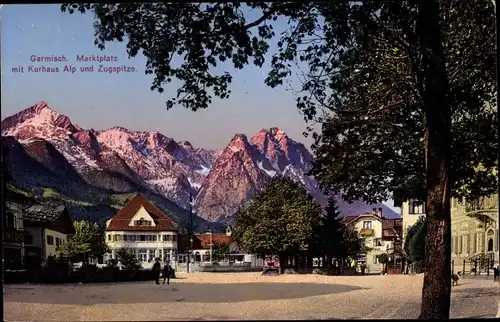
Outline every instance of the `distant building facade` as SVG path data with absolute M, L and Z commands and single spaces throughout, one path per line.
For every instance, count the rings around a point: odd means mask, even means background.
M 472 201 L 460 200 L 453 198 L 451 200 L 451 220 L 452 240 L 451 245 L 452 259 L 458 268 L 455 270 L 462 270 L 463 261 L 466 261 L 466 270 L 470 269 L 470 261 L 480 258 L 489 258 L 491 263 L 499 263 L 498 226 L 498 195 L 496 194 L 491 196 L 477 199 Z M 425 202 L 408 201 L 403 203 L 402 210 L 403 226 L 405 227 L 405 231 L 418 220 L 418 217 L 425 217 Z M 412 203 L 418 205 L 418 208 L 412 207 Z
M 4 261 L 4 269 L 21 269 L 24 265 L 25 250 L 24 247 L 24 233 L 23 210 L 34 200 L 20 193 L 15 192 L 10 189 L 5 189 L 4 199 L 3 224 L 3 252 L 2 256 Z
M 405 240 L 408 229 L 412 226 L 421 218 L 425 218 L 425 202 L 420 202 L 416 200 L 405 201 L 401 206 L 401 216 L 403 224 L 402 239 Z
M 239 265 L 244 265 L 249 268 L 262 267 L 264 262 L 261 258 L 254 254 L 249 254 L 240 250 L 237 244 L 232 238 L 232 228 L 228 226 L 224 234 L 214 234 L 210 232 L 203 234 L 194 234 L 192 246 L 188 236 L 180 236 L 179 243 L 178 269 L 181 271 L 187 271 L 188 256 L 191 254 L 190 267 L 191 272 L 199 270 L 200 266 L 211 264 L 215 262 L 222 266 Z M 222 245 L 227 247 L 228 252 L 227 257 L 223 260 L 214 256 L 214 252 L 215 248 Z
M 105 238 L 110 251 L 105 257 L 105 259 L 118 259 L 117 254 L 120 249 L 125 249 L 135 255 L 140 262 L 143 268 L 151 268 L 156 258 L 160 258 L 162 262 L 169 261 L 174 268 L 177 264 L 178 236 L 178 232 L 171 219 L 150 202 L 141 195 L 137 194 L 121 210 L 106 223 Z
M 60 252 L 62 246 L 66 243 L 68 238 L 76 232 L 71 219 L 66 207 L 63 205 L 39 204 L 35 204 L 26 208 L 24 212 L 24 241 L 26 261 L 34 260 L 43 262 L 50 256 L 56 257 Z
M 364 213 L 357 216 L 348 216 L 344 218 L 344 223 L 358 232 L 365 244 L 370 250 L 366 255 L 358 258 L 358 263 L 362 263 L 366 266 L 367 272 L 374 273 L 382 272 L 384 265 L 378 261 L 378 256 L 385 253 L 392 259 L 399 259 L 402 248 L 402 241 L 401 237 L 402 223 L 401 219 L 391 219 L 383 218 L 382 208 L 375 209 L 371 212 Z

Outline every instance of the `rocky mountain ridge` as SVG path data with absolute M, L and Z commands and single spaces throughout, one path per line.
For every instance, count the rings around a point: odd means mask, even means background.
M 280 128 L 263 129 L 251 138 L 237 133 L 223 150 L 211 150 L 193 147 L 188 141 L 178 142 L 158 132 L 133 131 L 117 126 L 104 130 L 84 129 L 72 123 L 68 117 L 55 111 L 43 101 L 31 107 L 4 119 L 1 124 L 3 139 L 23 149 L 26 156 L 41 164 L 46 171 L 72 180 L 117 193 L 129 193 L 139 189 L 160 195 L 185 209 L 189 207 L 190 194 L 194 199 L 193 207 L 198 216 L 211 222 L 220 222 L 230 219 L 242 203 L 251 198 L 271 178 L 278 175 L 288 176 L 304 184 L 308 190 L 322 205 L 325 199 L 314 179 L 306 175 L 314 158 L 302 143 L 293 140 Z M 382 205 L 370 205 L 359 203 L 348 204 L 339 200 L 341 210 L 345 216 L 369 210 L 374 207 L 383 207 L 386 215 L 394 217 L 395 213 L 389 208 Z M 26 175 L 18 175 L 16 180 L 27 186 L 44 184 L 42 178 L 35 183 L 26 179 Z M 11 162 L 28 162 L 20 159 Z

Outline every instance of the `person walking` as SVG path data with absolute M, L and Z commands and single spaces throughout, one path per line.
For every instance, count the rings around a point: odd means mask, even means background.
M 166 280 L 167 282 L 168 285 L 172 272 L 172 268 L 169 263 L 169 261 L 167 261 L 163 268 L 163 283 L 164 285 Z
M 155 280 L 156 284 L 160 284 L 159 279 L 160 279 L 161 269 L 161 265 L 159 261 L 159 258 L 156 258 L 152 270 L 154 274 L 155 278 Z

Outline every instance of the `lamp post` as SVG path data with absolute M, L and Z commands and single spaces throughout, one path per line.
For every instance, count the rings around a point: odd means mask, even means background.
M 497 237 L 497 250 L 500 246 L 500 211 L 497 218 L 497 230 L 498 228 Z M 491 0 L 492 3 L 494 7 L 496 24 L 496 31 L 498 37 L 499 26 L 498 28 L 497 15 L 496 0 Z M 496 318 L 500 318 L 500 297 L 498 300 L 498 305 L 497 309 Z M 498 93 L 496 93 L 497 95 L 495 95 L 496 99 L 497 113 L 497 119 L 500 115 L 498 107 L 498 94 Z M 500 189 L 500 181 L 497 180 L 497 188 Z M 498 84 L 499 79 L 498 78 L 498 72 L 496 75 L 496 83 Z M 500 158 L 500 151 L 497 150 L 497 158 Z M 498 267 L 500 268 L 500 251 L 496 251 L 499 252 L 499 263 Z M 498 282 L 499 293 L 500 291 L 500 282 Z M 500 192 L 497 196 L 497 199 L 500 198 Z M 495 41 L 495 45 L 497 48 L 497 44 Z M 497 60 L 497 66 L 498 64 L 498 58 Z M 497 204 L 497 209 L 498 207 L 498 202 Z M 498 88 L 497 87 L 497 92 L 498 92 Z
M 205 233 L 210 235 L 210 263 L 212 263 L 212 250 L 213 252 L 212 243 L 212 232 L 213 231 L 209 230 Z
M 193 247 L 193 234 L 192 215 L 192 208 L 193 200 L 192 195 L 193 194 L 189 193 L 189 229 L 188 227 L 189 240 L 187 264 L 187 273 L 189 273 L 190 272 L 189 267 L 191 260 L 191 254 Z

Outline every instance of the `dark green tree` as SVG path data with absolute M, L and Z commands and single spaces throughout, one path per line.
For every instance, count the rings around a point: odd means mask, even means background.
M 232 236 L 239 247 L 251 253 L 262 255 L 278 255 L 283 269 L 287 255 L 295 255 L 300 247 L 304 247 L 311 239 L 322 215 L 322 209 L 304 187 L 288 178 L 275 178 L 268 183 L 262 191 L 237 214 L 235 231 Z
M 422 217 L 413 225 L 409 228 L 407 233 L 405 237 L 404 246 L 404 250 L 407 256 L 409 261 L 414 263 L 423 261 L 425 258 L 425 247 L 426 225 L 426 220 Z
M 387 265 L 389 262 L 389 258 L 388 254 L 384 253 L 383 253 L 377 256 L 378 260 L 382 265 L 383 263 L 383 272 L 386 273 L 387 271 Z
M 332 259 L 335 257 L 341 257 L 343 246 L 345 230 L 346 228 L 342 220 L 341 214 L 338 210 L 334 197 L 330 197 L 329 200 L 313 238 L 309 244 L 310 245 L 310 249 L 314 255 L 324 257 L 327 269 L 331 269 Z
M 461 1 L 457 0 L 431 0 L 426 1 L 341 1 L 321 2 L 247 3 L 249 11 L 260 12 L 255 20 L 246 21 L 242 3 L 197 4 L 193 3 L 93 4 L 62 5 L 63 10 L 84 12 L 90 10 L 95 14 L 96 45 L 103 49 L 107 42 L 127 40 L 127 51 L 131 57 L 142 52 L 146 58 L 146 73 L 156 75 L 151 89 L 162 92 L 164 84 L 176 80 L 180 82 L 176 98 L 167 102 L 167 109 L 177 103 L 194 110 L 208 107 L 213 97 L 228 98 L 232 76 L 226 72 L 217 74 L 212 68 L 226 60 L 239 69 L 251 63 L 262 67 L 269 40 L 274 36 L 272 25 L 279 16 L 289 20 L 290 29 L 282 33 L 272 60 L 272 69 L 266 81 L 271 87 L 283 84 L 297 62 L 306 67 L 296 104 L 308 120 L 316 120 L 323 124 L 321 134 L 314 137 L 316 162 L 313 172 L 326 191 L 338 191 L 348 200 L 361 198 L 367 201 L 381 201 L 391 197 L 400 200 L 414 197 L 427 202 L 428 227 L 426 260 L 429 265 L 424 280 L 421 318 L 449 318 L 450 282 L 450 194 L 470 198 L 491 193 L 497 186 L 490 170 L 495 166 L 496 154 L 495 75 L 495 17 L 492 3 L 486 0 Z M 179 67 L 171 63 L 176 56 L 184 61 Z M 465 181 L 469 184 L 467 189 L 461 189 Z M 437 239 L 444 243 L 432 243 Z
M 141 269 L 141 264 L 135 255 L 136 254 L 133 254 L 131 250 L 124 248 L 120 249 L 119 249 L 116 255 L 118 260 L 126 271 L 135 271 Z
M 212 261 L 215 262 L 225 261 L 229 259 L 229 254 L 230 252 L 229 245 L 225 243 L 219 242 L 215 242 L 212 247 Z
M 108 248 L 105 241 L 105 236 L 103 227 L 96 223 L 81 220 L 73 223 L 75 230 L 75 234 L 69 237 L 65 244 L 60 247 L 60 251 L 75 260 L 87 262 L 89 258 L 101 256 L 108 251 Z

